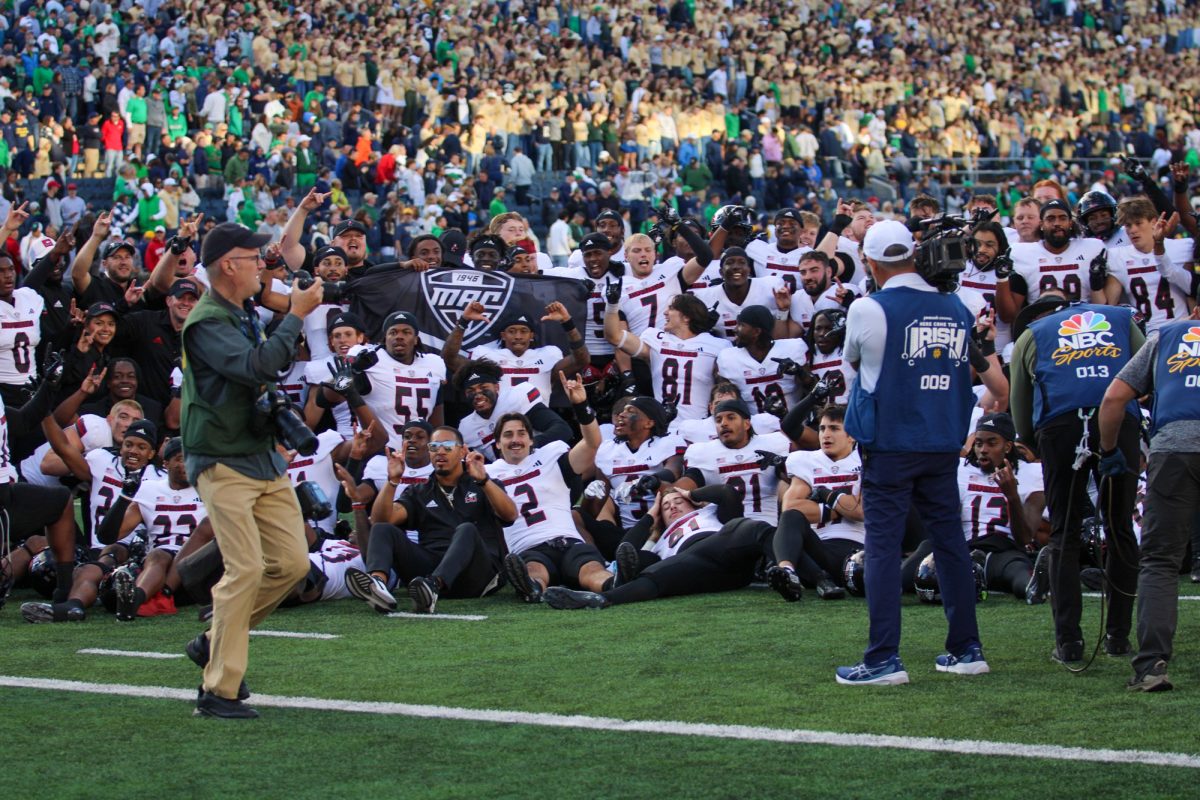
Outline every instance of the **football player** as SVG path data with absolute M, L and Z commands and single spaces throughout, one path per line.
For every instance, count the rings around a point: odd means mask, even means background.
M 41 318 L 44 306 L 44 298 L 34 289 L 16 286 L 16 268 L 11 258 L 5 255 L 0 257 L 0 397 L 11 403 L 15 404 L 24 399 L 27 384 L 31 378 L 36 376 L 35 352 L 41 340 Z
M 518 386 L 506 391 L 501 391 L 502 371 L 499 365 L 486 360 L 470 360 L 465 362 L 454 376 L 454 384 L 474 410 L 460 421 L 458 428 L 468 447 L 482 454 L 489 463 L 499 457 L 495 447 L 495 422 L 506 413 L 521 413 L 529 418 L 535 429 L 537 446 L 556 439 L 567 441 L 571 438 L 570 428 L 563 419 L 545 405 L 546 399 L 538 389 L 532 386 Z
M 129 425 L 143 417 L 141 406 L 134 400 L 124 400 L 114 404 L 107 417 L 86 414 L 76 418 L 73 424 L 63 428 L 63 432 L 73 450 L 85 455 L 92 450 L 119 446 Z M 59 456 L 53 452 L 50 443 L 46 442 L 21 464 L 22 479 L 32 484 L 44 486 L 61 486 L 59 479 L 70 475 L 70 471 Z
M 739 311 L 733 342 L 734 346 L 722 351 L 717 357 L 717 371 L 725 379 L 737 386 L 741 398 L 753 403 L 757 413 L 770 413 L 780 417 L 795 404 L 801 395 L 802 384 L 811 384 L 811 377 L 806 367 L 808 359 L 808 347 L 802 339 L 787 339 L 775 340 L 772 336 L 775 320 L 770 310 L 763 306 L 751 305 Z
M 710 394 L 709 407 L 709 416 L 701 419 L 680 421 L 672 425 L 671 431 L 681 436 L 688 445 L 698 442 L 710 441 L 717 438 L 717 430 L 713 414 L 717 405 L 724 400 L 742 399 L 743 395 L 736 385 L 728 381 L 722 381 L 715 384 Z M 772 414 L 760 413 L 753 414 L 750 421 L 755 431 L 759 433 L 773 433 L 780 430 L 780 418 Z
M 695 291 L 694 295 L 702 302 L 705 308 L 714 308 L 719 316 L 715 330 L 728 339 L 734 338 L 738 313 L 748 306 L 757 305 L 771 309 L 775 322 L 773 333 L 775 338 L 787 338 L 799 333 L 800 327 L 797 322 L 793 331 L 789 324 L 792 302 L 792 298 L 782 278 L 769 276 L 759 278 L 751 277 L 752 265 L 746 251 L 739 247 L 731 247 L 724 249 L 720 261 L 722 284 Z
M 1192 294 L 1193 272 L 1173 262 L 1165 247 L 1166 235 L 1178 225 L 1179 215 L 1158 215 L 1152 203 L 1143 196 L 1124 199 L 1118 208 L 1118 217 L 1131 242 L 1129 246 L 1114 247 L 1108 255 L 1112 275 L 1127 291 L 1130 302 L 1144 320 L 1147 335 L 1157 330 L 1169 321 L 1186 316 L 1188 312 L 1187 298 Z
M 782 278 L 792 293 L 796 293 L 801 280 L 799 265 L 803 256 L 812 251 L 811 245 L 805 246 L 800 242 L 803 231 L 802 211 L 795 208 L 786 208 L 777 212 L 774 217 L 775 242 L 769 242 L 756 238 L 745 243 L 745 250 L 754 263 L 756 277 L 777 276 Z
M 800 332 L 805 333 L 809 330 L 815 312 L 826 309 L 845 309 L 859 293 L 854 285 L 846 286 L 835 275 L 833 261 L 823 252 L 810 250 L 800 257 L 797 269 L 800 291 L 793 290 L 791 317 L 798 324 Z
M 318 430 L 327 411 L 332 414 L 334 427 L 343 439 L 349 440 L 357 429 L 369 427 L 376 416 L 370 405 L 362 401 L 360 393 L 351 390 L 359 386 L 367 388 L 370 379 L 363 378 L 344 387 L 351 400 L 329 388 L 348 367 L 353 368 L 354 359 L 349 352 L 357 347 L 356 353 L 370 352 L 360 347 L 368 343 L 364 324 L 355 313 L 343 312 L 329 316 L 327 327 L 327 340 L 329 353 L 326 357 L 305 362 L 304 381 L 308 386 L 307 398 L 304 405 L 304 419 L 310 428 Z M 359 374 L 352 371 L 349 377 L 354 378 Z M 382 434 L 383 425 L 375 427 Z M 329 391 L 322 391 L 323 385 Z
M 1093 190 L 1086 193 L 1079 199 L 1076 212 L 1077 219 L 1087 235 L 1098 240 L 1108 249 L 1127 246 L 1131 243 L 1125 227 L 1118 220 L 1118 205 L 1114 198 L 1106 192 L 1099 190 Z
M 819 381 L 827 381 L 829 402 L 835 404 L 843 403 L 857 374 L 853 365 L 843 357 L 843 347 L 845 335 L 846 313 L 839 309 L 824 309 L 814 315 L 809 333 L 812 375 Z
M 303 320 L 304 339 L 308 344 L 311 361 L 323 359 L 331 354 L 328 325 L 331 318 L 349 310 L 349 306 L 342 303 L 323 303 Z M 346 253 L 341 247 L 326 245 L 316 250 L 312 257 L 315 275 L 323 279 L 328 291 L 332 284 L 345 280 L 347 276 Z
M 611 209 L 605 209 L 599 212 L 592 225 L 593 230 L 607 239 L 610 246 L 608 254 L 610 262 L 621 263 L 626 261 L 626 256 L 624 242 L 624 221 L 619 213 Z M 580 268 L 584 266 L 582 245 L 571 253 L 568 259 L 568 268 Z

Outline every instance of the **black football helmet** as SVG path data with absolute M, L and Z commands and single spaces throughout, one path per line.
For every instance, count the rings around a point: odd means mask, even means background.
M 922 560 L 918 568 L 914 582 L 916 594 L 922 603 L 937 604 L 942 603 L 934 556 L 932 552 Z M 985 570 L 983 564 L 972 560 L 977 602 L 986 599 L 987 595 Z
M 57 584 L 57 574 L 55 564 L 51 550 L 47 547 L 31 558 L 27 572 L 26 579 L 26 584 L 44 598 L 51 599 Z M 87 560 L 87 553 L 77 546 L 75 556 L 76 564 L 83 563 Z
M 845 558 L 843 565 L 843 575 L 847 591 L 854 597 L 866 597 L 865 570 L 864 562 L 865 556 L 864 550 L 859 550 Z
M 710 233 L 722 227 L 732 231 L 740 231 L 747 236 L 753 231 L 754 223 L 754 217 L 752 212 L 743 206 L 737 205 L 724 205 L 714 213 L 709 226 Z
M 1091 213 L 1097 210 L 1104 209 L 1110 210 L 1116 216 L 1117 204 L 1114 198 L 1106 192 L 1098 190 L 1086 192 L 1080 199 L 1076 208 L 1076 218 L 1081 222 L 1086 223 L 1086 217 Z

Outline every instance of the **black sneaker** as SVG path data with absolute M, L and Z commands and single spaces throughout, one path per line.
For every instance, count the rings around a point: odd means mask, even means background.
M 573 590 L 560 586 L 555 586 L 547 589 L 544 594 L 544 602 L 551 607 L 560 610 L 589 609 L 601 609 L 608 607 L 608 600 L 601 594 L 589 591 Z
M 185 646 L 185 652 L 191 661 L 203 670 L 206 666 L 210 659 L 210 643 L 207 634 L 202 632 Z M 237 701 L 244 701 L 250 697 L 250 692 L 244 678 L 238 688 Z
M 207 623 L 211 621 L 213 614 L 213 606 L 210 604 L 199 607 L 198 612 L 198 620 L 203 623 Z
M 1130 640 L 1126 637 L 1115 637 L 1111 635 L 1106 635 L 1104 644 L 1104 648 L 1107 655 L 1115 657 L 1126 656 L 1131 653 L 1131 645 Z
M 259 717 L 258 712 L 240 699 L 236 700 L 225 699 L 205 690 L 200 686 L 194 716 L 228 719 L 254 719 Z
M 1039 550 L 1034 562 L 1033 571 L 1025 590 L 1025 602 L 1029 605 L 1043 604 L 1046 600 L 1049 593 L 1049 573 L 1050 551 L 1049 547 L 1044 547 Z
M 637 548 L 630 542 L 622 542 L 616 547 L 615 556 L 617 570 L 615 575 L 614 588 L 628 583 L 635 579 L 640 571 L 640 561 Z
M 123 565 L 117 568 L 110 576 L 112 590 L 116 600 L 116 607 L 115 616 L 118 621 L 136 621 L 137 617 L 136 596 L 136 579 L 132 571 Z
M 816 590 L 818 598 L 825 600 L 840 600 L 845 598 L 845 590 L 836 584 L 832 579 L 827 576 L 823 576 L 817 583 Z
M 1200 584 L 1200 558 L 1193 560 L 1192 569 L 1190 575 L 1190 579 L 1192 583 Z
M 1091 567 L 1080 570 L 1080 581 L 1083 586 L 1091 591 L 1097 592 L 1102 590 L 1105 579 L 1105 574 L 1103 570 L 1095 567 Z
M 505 575 L 521 600 L 526 603 L 540 603 L 543 595 L 543 589 L 540 583 L 530 577 L 526 564 L 519 554 L 509 553 L 505 558 L 503 563 Z
M 438 593 L 435 582 L 429 578 L 417 577 L 408 583 L 408 593 L 414 604 L 414 613 L 435 613 L 438 597 Z
M 1059 643 L 1052 652 L 1051 656 L 1054 661 L 1064 664 L 1081 662 L 1083 659 L 1083 651 L 1084 645 L 1083 641 Z
M 1151 668 L 1141 675 L 1136 675 L 1127 682 L 1126 687 L 1129 691 L 1154 692 L 1169 691 L 1173 689 L 1173 685 L 1170 681 L 1167 674 L 1167 662 L 1159 659 Z
M 20 610 L 22 617 L 27 622 L 36 624 L 43 623 L 78 622 L 84 621 L 86 615 L 84 609 L 75 605 L 56 604 L 41 602 L 26 602 L 21 605 Z
M 767 570 L 766 576 L 768 584 L 786 601 L 793 602 L 799 601 L 803 594 L 803 587 L 799 578 L 793 569 L 774 565 Z

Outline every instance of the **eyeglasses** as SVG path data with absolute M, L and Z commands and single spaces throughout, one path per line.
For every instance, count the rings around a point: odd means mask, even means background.
M 257 253 L 253 255 L 233 256 L 227 256 L 232 260 L 244 260 L 248 259 L 259 260 L 263 260 L 263 257 L 261 253 Z
M 448 441 L 429 442 L 428 448 L 431 453 L 442 451 L 447 453 L 455 449 L 458 445 L 457 441 L 450 440 Z

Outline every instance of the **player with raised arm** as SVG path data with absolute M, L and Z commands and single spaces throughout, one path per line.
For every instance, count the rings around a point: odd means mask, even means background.
M 480 453 L 490 462 L 499 457 L 496 448 L 494 424 L 507 413 L 519 413 L 527 416 L 535 429 L 535 443 L 539 446 L 554 440 L 568 441 L 571 437 L 570 428 L 562 418 L 546 406 L 547 398 L 536 387 L 520 385 L 501 392 L 502 371 L 499 365 L 486 360 L 465 361 L 452 380 L 455 388 L 460 390 L 473 411 L 460 421 L 458 428 L 467 446 Z
M 1188 316 L 1188 298 L 1192 296 L 1193 272 L 1172 260 L 1166 249 L 1166 239 L 1179 223 L 1178 215 L 1158 215 L 1152 203 L 1143 196 L 1124 199 L 1118 208 L 1117 216 L 1131 243 L 1127 246 L 1113 247 L 1109 254 L 1109 262 L 1112 275 L 1126 290 L 1130 302 L 1144 321 L 1147 334 L 1154 332 L 1170 321 Z
M 732 346 L 718 354 L 717 370 L 720 375 L 738 387 L 741 398 L 752 405 L 757 413 L 769 413 L 782 417 L 802 396 L 801 390 L 813 382 L 806 366 L 808 359 L 808 347 L 803 339 L 774 339 L 771 334 L 776 322 L 769 309 L 763 306 L 748 306 L 739 312 Z

